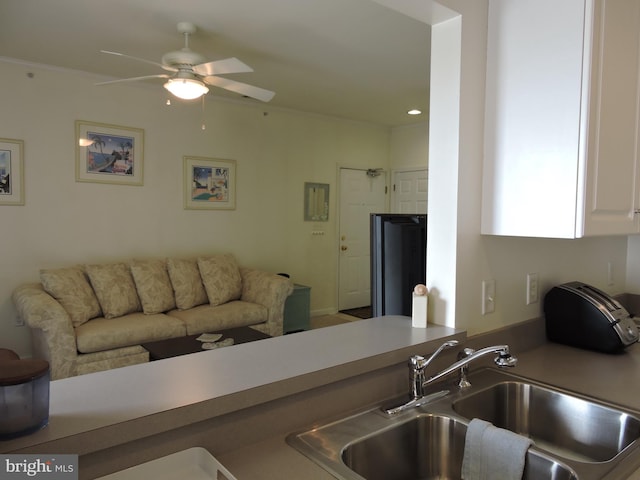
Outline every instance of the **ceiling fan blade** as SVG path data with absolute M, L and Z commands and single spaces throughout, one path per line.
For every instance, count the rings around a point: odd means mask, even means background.
M 193 66 L 193 71 L 197 74 L 203 76 L 249 72 L 253 72 L 253 69 L 241 61 L 234 57 L 206 63 Z
M 225 78 L 214 76 L 209 76 L 204 78 L 205 83 L 231 91 L 242 95 L 266 102 L 270 101 L 276 93 L 271 91 Z
M 151 75 L 121 79 L 112 80 L 98 83 L 94 85 L 98 86 L 117 83 L 137 81 L 142 80 L 154 78 L 171 78 L 173 75 L 165 74 L 158 74 L 154 75 Z
M 157 66 L 165 70 L 175 72 L 179 70 L 175 68 L 170 66 L 165 65 L 161 63 L 133 56 L 117 52 L 110 51 L 104 50 L 100 50 L 101 53 L 123 57 L 142 62 Z

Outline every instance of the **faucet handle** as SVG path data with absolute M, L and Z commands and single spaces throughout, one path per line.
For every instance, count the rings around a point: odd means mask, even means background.
M 450 340 L 443 343 L 425 362 L 423 368 L 430 364 L 443 350 L 459 345 L 459 341 L 454 339 L 455 340 Z

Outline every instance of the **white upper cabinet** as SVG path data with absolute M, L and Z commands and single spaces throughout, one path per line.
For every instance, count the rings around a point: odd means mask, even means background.
M 559 238 L 640 233 L 640 221 L 636 212 L 640 207 L 640 161 L 638 157 L 640 91 L 640 0 L 490 0 L 488 37 L 482 220 L 482 234 Z

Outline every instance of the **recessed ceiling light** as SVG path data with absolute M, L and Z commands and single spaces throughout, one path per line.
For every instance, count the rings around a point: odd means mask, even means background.
M 418 115 L 422 114 L 422 111 L 418 109 L 412 109 L 407 112 L 410 115 Z

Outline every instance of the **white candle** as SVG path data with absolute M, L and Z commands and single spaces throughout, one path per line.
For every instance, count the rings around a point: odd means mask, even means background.
M 428 298 L 427 294 L 428 292 L 426 286 L 422 284 L 419 284 L 415 286 L 412 296 L 412 327 L 417 328 L 427 328 L 427 318 Z

